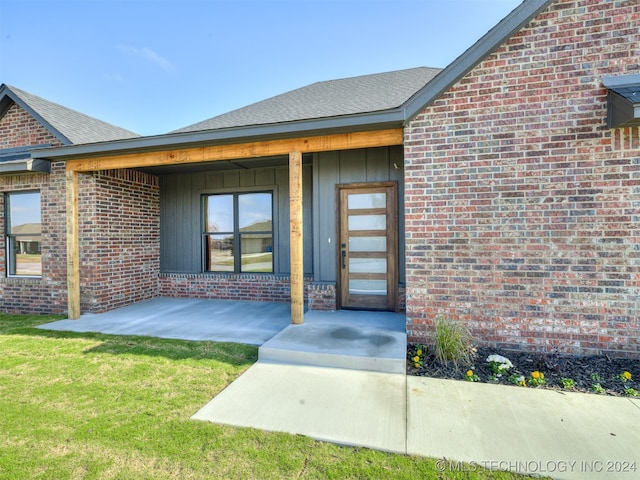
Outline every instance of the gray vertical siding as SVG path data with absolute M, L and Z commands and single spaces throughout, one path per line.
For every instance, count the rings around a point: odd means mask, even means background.
M 313 224 L 314 257 L 313 272 L 315 281 L 326 282 L 336 281 L 337 225 L 336 185 L 352 183 L 398 181 L 398 215 L 399 231 L 398 260 L 399 282 L 404 283 L 405 274 L 404 255 L 404 225 L 403 152 L 402 147 L 391 147 L 320 153 L 314 155 L 313 166 L 313 203 L 316 207 L 314 211 Z
M 275 256 L 274 273 L 289 273 L 289 188 L 288 167 L 283 166 L 257 169 L 188 173 L 162 176 L 160 182 L 161 196 L 161 272 L 198 273 L 202 271 L 202 246 L 201 242 L 202 228 L 201 195 L 207 193 L 225 193 L 258 190 L 274 190 L 274 250 Z M 303 168 L 304 214 L 305 220 L 304 229 L 305 269 L 308 274 L 312 272 L 312 256 L 313 246 L 311 232 L 312 207 L 311 202 L 312 197 L 311 166 L 306 164 Z
M 274 192 L 274 273 L 289 273 L 289 178 L 287 165 L 266 168 L 174 174 L 161 176 L 161 272 L 198 273 L 202 271 L 201 218 L 201 194 L 206 193 L 216 193 L 259 190 L 263 188 Z M 304 241 L 304 257 L 305 273 L 313 273 L 315 281 L 336 282 L 336 185 L 349 183 L 398 181 L 399 258 L 398 262 L 400 283 L 405 283 L 404 257 L 403 154 L 402 147 L 379 148 L 314 154 L 312 165 L 303 165 Z

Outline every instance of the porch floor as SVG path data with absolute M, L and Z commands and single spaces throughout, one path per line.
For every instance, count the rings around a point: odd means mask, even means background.
M 302 325 L 292 325 L 289 303 L 184 299 L 159 297 L 100 314 L 83 314 L 79 320 L 63 320 L 39 326 L 43 329 L 80 332 L 94 332 L 122 335 L 134 335 L 191 340 L 206 340 L 249 344 L 259 346 L 259 358 L 261 362 L 342 368 L 404 374 L 406 362 L 405 315 L 388 312 L 350 311 L 307 311 Z
M 77 320 L 63 320 L 39 326 L 43 329 L 82 332 L 95 332 L 122 335 L 134 335 L 189 340 L 204 340 L 261 345 L 290 324 L 290 304 L 281 303 L 187 299 L 157 297 L 99 314 L 85 313 Z

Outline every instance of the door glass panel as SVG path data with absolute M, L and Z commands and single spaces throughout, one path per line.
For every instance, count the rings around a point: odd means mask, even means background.
M 348 218 L 348 228 L 350 231 L 365 230 L 386 230 L 386 215 L 382 214 L 383 215 L 350 215 Z
M 373 193 L 369 194 L 348 194 L 348 209 L 359 209 L 382 208 L 386 208 L 386 193 Z
M 359 295 L 357 294 L 376 295 L 387 295 L 387 285 L 386 280 L 375 280 L 353 279 L 349 279 L 349 293 Z
M 233 235 L 229 234 L 227 235 L 206 235 L 206 271 L 229 272 L 234 272 Z
M 241 234 L 241 272 L 273 272 L 273 264 L 272 260 L 273 254 L 273 243 L 271 233 L 265 234 Z
M 386 237 L 349 237 L 349 252 L 384 252 L 387 250 L 387 246 Z
M 387 262 L 386 258 L 349 258 L 349 269 L 350 273 L 387 273 Z

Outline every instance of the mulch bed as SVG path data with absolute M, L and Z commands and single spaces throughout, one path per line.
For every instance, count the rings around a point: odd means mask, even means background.
M 626 387 L 640 392 L 640 360 L 612 358 L 605 356 L 565 356 L 551 353 L 540 354 L 517 351 L 508 351 L 484 348 L 478 348 L 476 357 L 472 364 L 466 365 L 441 364 L 422 346 L 409 344 L 407 350 L 407 375 L 424 376 L 466 381 L 466 372 L 470 369 L 478 376 L 479 382 L 510 385 L 521 389 L 508 380 L 512 374 L 521 375 L 528 379 L 533 371 L 538 371 L 544 374 L 546 385 L 526 388 L 541 388 L 618 396 L 633 395 L 633 391 L 624 392 Z M 508 358 L 513 365 L 509 372 L 496 379 L 491 379 L 492 373 L 486 358 L 494 353 Z M 411 359 L 415 356 L 417 348 L 423 348 L 422 366 L 416 369 Z M 562 378 L 571 379 L 576 383 L 573 388 L 562 387 Z M 631 373 L 631 380 L 624 382 L 618 377 L 625 371 Z M 597 391 L 595 384 L 599 384 L 602 390 Z

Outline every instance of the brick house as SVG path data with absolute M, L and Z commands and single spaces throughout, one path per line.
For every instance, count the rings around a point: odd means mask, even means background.
M 639 323 L 640 266 L 640 92 L 640 5 L 635 1 L 591 0 L 527 0 L 444 70 L 419 68 L 314 84 L 164 135 L 140 138 L 122 130 L 113 138 L 74 142 L 60 137 L 37 116 L 24 120 L 45 137 L 25 139 L 10 118 L 11 108 L 1 108 L 0 192 L 38 191 L 42 197 L 42 275 L 11 273 L 15 260 L 3 257 L 4 274 L 0 284 L 3 311 L 68 312 L 71 319 L 86 311 L 100 312 L 156 296 L 253 299 L 292 302 L 292 321 L 301 321 L 305 303 L 312 309 L 344 308 L 406 310 L 408 338 L 423 342 L 435 318 L 448 317 L 465 323 L 480 343 L 511 348 L 625 356 L 640 356 Z M 0 100 L 22 115 L 32 113 L 16 100 L 15 90 L 4 86 Z M 1 160 L 20 153 L 22 171 Z M 6 218 L 2 242 L 17 241 Z M 18 215 L 9 208 L 3 208 L 5 217 Z
M 65 257 L 66 214 L 64 172 L 64 163 L 53 163 L 32 158 L 31 151 L 37 149 L 137 137 L 134 133 L 61 106 L 14 87 L 2 85 L 0 89 L 0 223 L 3 233 L 0 238 L 0 311 L 7 313 L 65 313 L 67 306 L 67 281 Z M 25 241 L 31 245 L 25 250 Z

